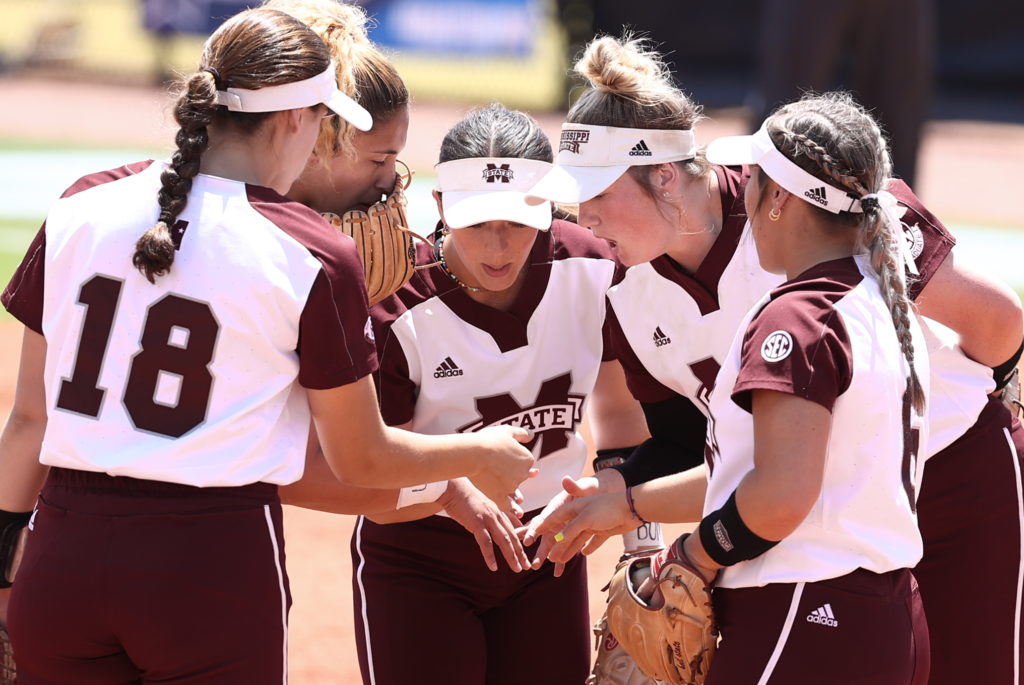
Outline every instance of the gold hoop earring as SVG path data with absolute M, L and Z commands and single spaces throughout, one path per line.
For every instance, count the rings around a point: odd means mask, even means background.
M 778 221 L 781 216 L 781 210 L 776 207 L 771 209 L 768 215 L 769 219 L 774 222 Z

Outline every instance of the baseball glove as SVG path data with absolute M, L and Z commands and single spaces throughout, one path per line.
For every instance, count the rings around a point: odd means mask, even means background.
M 609 629 L 644 673 L 651 678 L 675 685 L 702 685 L 717 645 L 717 633 L 711 606 L 710 587 L 681 552 L 685 534 L 669 547 L 656 553 L 634 556 L 618 566 L 609 585 L 609 595 L 606 615 Z M 661 597 L 649 603 L 638 596 L 637 591 L 644 578 L 653 575 Z
M 658 685 L 658 683 L 643 673 L 632 658 L 609 630 L 606 615 L 594 627 L 596 658 L 590 675 L 586 681 L 585 685 Z
M 339 230 L 351 236 L 356 242 L 364 269 L 364 278 L 371 307 L 400 289 L 412 276 L 416 269 L 414 239 L 425 240 L 410 230 L 406 212 L 407 200 L 403 192 L 408 186 L 410 175 L 397 175 L 393 192 L 383 201 L 372 205 L 368 211 L 352 210 L 345 212 L 343 216 L 328 212 L 323 214 L 324 218 Z
M 16 672 L 10 640 L 5 628 L 0 624 L 0 685 L 14 685 Z

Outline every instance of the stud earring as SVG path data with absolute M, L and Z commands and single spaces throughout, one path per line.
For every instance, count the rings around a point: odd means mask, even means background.
M 768 215 L 770 220 L 774 222 L 779 220 L 781 216 L 781 210 L 776 207 L 771 209 Z

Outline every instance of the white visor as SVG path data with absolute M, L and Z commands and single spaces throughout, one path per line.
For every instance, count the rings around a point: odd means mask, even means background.
M 451 229 L 460 228 L 488 221 L 507 221 L 519 223 L 541 230 L 549 230 L 552 220 L 551 204 L 547 202 L 527 204 L 526 194 L 552 167 L 551 163 L 521 158 L 468 158 L 441 163 L 435 166 L 437 177 L 436 189 L 441 193 L 445 222 Z
M 343 93 L 337 88 L 335 64 L 333 60 L 325 71 L 311 78 L 299 81 L 269 86 L 254 90 L 230 87 L 225 90 L 217 90 L 217 104 L 226 106 L 230 111 L 245 112 L 273 112 L 312 106 L 322 103 L 341 116 L 359 130 L 366 131 L 371 129 L 373 122 L 370 113 L 354 100 Z
M 757 165 L 777 184 L 794 195 L 815 206 L 820 207 L 832 213 L 849 212 L 858 213 L 862 212 L 859 198 L 845 190 L 822 181 L 801 168 L 777 149 L 771 139 L 766 129 L 763 125 L 755 134 L 746 136 L 735 136 L 716 139 L 709 144 L 706 151 L 707 159 L 712 163 L 726 165 Z
M 626 128 L 565 123 L 562 127 L 556 166 L 530 192 L 532 202 L 547 200 L 568 204 L 577 204 L 591 199 L 605 190 L 632 166 L 658 164 L 693 159 L 696 154 L 696 144 L 692 130 L 670 130 Z

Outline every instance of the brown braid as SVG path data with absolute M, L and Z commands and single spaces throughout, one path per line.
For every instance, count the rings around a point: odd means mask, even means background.
M 168 273 L 174 261 L 176 247 L 171 235 L 175 222 L 187 204 L 194 177 L 200 173 L 202 155 L 210 144 L 210 124 L 216 124 L 215 131 L 229 130 L 238 135 L 250 135 L 259 129 L 272 113 L 230 112 L 216 101 L 218 88 L 232 87 L 254 89 L 307 79 L 324 71 L 330 63 L 330 55 L 322 40 L 301 21 L 285 13 L 270 9 L 255 9 L 241 12 L 226 21 L 206 42 L 200 69 L 186 79 L 174 113 L 179 129 L 176 135 L 177 148 L 168 167 L 161 175 L 161 188 L 158 193 L 159 213 L 156 224 L 147 230 L 137 241 L 132 263 L 153 284 L 156 277 Z
M 199 173 L 201 155 L 207 148 L 209 141 L 208 126 L 213 119 L 216 106 L 216 89 L 214 75 L 208 71 L 201 71 L 192 75 L 187 84 L 185 93 L 179 99 L 174 114 L 180 128 L 176 136 L 177 148 L 168 167 L 161 175 L 161 189 L 158 194 L 160 212 L 158 222 L 137 240 L 133 263 L 153 284 L 156 277 L 168 272 L 174 260 L 175 247 L 170 230 L 178 216 L 185 208 L 194 177 Z
M 826 181 L 835 183 L 860 197 L 886 187 L 892 167 L 887 145 L 881 130 L 871 116 L 845 94 L 812 95 L 779 109 L 769 120 L 769 133 L 780 151 L 811 174 Z M 907 291 L 907 279 L 896 253 L 903 239 L 901 227 L 890 225 L 877 202 L 862 203 L 863 214 L 843 213 L 828 216 L 841 223 L 851 224 L 862 231 L 862 241 L 869 253 L 872 268 L 878 273 L 880 289 L 890 311 L 902 352 L 909 365 L 909 391 L 913 405 L 918 412 L 923 411 L 925 399 L 923 389 L 914 365 L 914 350 L 910 320 L 912 306 Z M 829 141 L 834 147 L 833 153 L 815 140 Z

